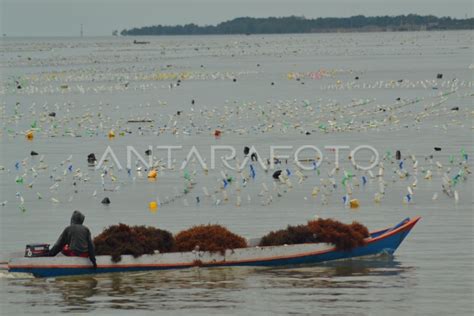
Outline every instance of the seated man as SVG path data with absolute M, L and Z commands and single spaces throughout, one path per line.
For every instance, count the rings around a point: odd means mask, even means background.
M 55 256 L 61 251 L 66 256 L 70 256 L 89 257 L 93 264 L 93 268 L 97 269 L 95 254 L 90 231 L 87 227 L 82 225 L 84 221 L 85 217 L 81 212 L 75 210 L 72 215 L 71 220 L 71 225 L 64 229 L 64 230 L 55 244 L 49 252 L 49 256 Z

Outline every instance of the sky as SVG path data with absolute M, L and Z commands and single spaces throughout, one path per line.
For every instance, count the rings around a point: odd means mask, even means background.
M 473 1 L 469 0 L 0 0 L 0 34 L 5 34 L 10 37 L 63 36 L 79 36 L 82 23 L 84 36 L 110 36 L 112 31 L 159 24 L 170 25 L 193 23 L 200 25 L 214 24 L 242 16 L 260 17 L 297 15 L 308 18 L 327 17 L 345 17 L 362 14 L 367 16 L 382 15 L 396 15 L 413 13 L 423 15 L 448 16 L 458 18 L 473 17 Z

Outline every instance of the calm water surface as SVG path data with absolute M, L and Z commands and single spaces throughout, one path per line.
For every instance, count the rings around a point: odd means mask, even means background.
M 4 39 L 1 44 L 1 77 L 0 202 L 7 201 L 0 209 L 0 256 L 3 262 L 32 242 L 54 242 L 76 208 L 87 214 L 85 223 L 96 236 L 105 226 L 118 223 L 154 225 L 175 232 L 198 223 L 220 223 L 249 239 L 290 224 L 302 223 L 316 215 L 348 222 L 358 220 L 373 230 L 391 226 L 406 217 L 423 217 L 392 258 L 384 257 L 339 262 L 308 267 L 266 268 L 220 268 L 105 275 L 49 279 L 35 279 L 0 271 L 0 314 L 5 315 L 79 313 L 88 312 L 99 315 L 134 314 L 272 315 L 277 314 L 347 315 L 473 315 L 474 309 L 473 201 L 471 176 L 455 185 L 460 199 L 457 203 L 441 191 L 443 172 L 452 178 L 460 169 L 462 147 L 473 158 L 472 32 L 329 34 L 285 36 L 150 37 L 151 45 L 132 45 L 133 38 L 53 39 Z M 271 175 L 257 169 L 257 178 L 242 190 L 242 206 L 236 207 L 237 190 L 229 190 L 229 202 L 216 203 L 221 194 L 213 192 L 221 180 L 220 169 L 206 176 L 198 169 L 193 190 L 188 196 L 179 195 L 183 186 L 183 171 L 160 172 L 157 182 L 149 182 L 143 174 L 114 170 L 117 181 L 106 180 L 104 192 L 100 172 L 88 167 L 85 157 L 93 151 L 99 158 L 109 144 L 124 164 L 127 144 L 142 152 L 150 145 L 196 145 L 209 158 L 209 145 L 255 146 L 267 156 L 269 145 L 346 145 L 352 148 L 365 143 L 379 150 L 381 157 L 401 149 L 410 177 L 402 179 L 395 173 L 399 168 L 392 158 L 385 161 L 385 196 L 379 205 L 372 200 L 379 188 L 378 179 L 370 179 L 367 185 L 354 185 L 352 194 L 362 202 L 359 210 L 348 210 L 343 204 L 342 171 L 336 175 L 336 188 L 328 197 L 327 203 L 310 195 L 334 167 L 329 163 L 323 164 L 320 175 L 310 171 L 302 185 L 292 176 L 293 188 L 280 188 L 281 197 L 267 203 L 268 192 L 259 197 L 263 182 L 273 191 Z M 180 86 L 168 87 L 177 80 L 158 77 L 163 73 L 188 73 Z M 289 72 L 323 74 L 319 79 L 288 80 Z M 147 211 L 148 202 L 157 198 L 168 202 L 154 214 Z M 36 121 L 40 128 L 33 142 L 26 141 L 23 134 Z M 145 125 L 126 125 L 127 118 L 153 118 L 156 123 Z M 404 205 L 407 186 L 418 180 L 412 202 Z M 330 127 L 332 121 L 348 126 L 322 133 L 321 122 Z M 170 128 L 175 120 L 179 133 L 155 133 L 157 127 Z M 46 170 L 39 169 L 40 157 L 29 157 L 31 149 L 45 156 Z M 106 136 L 110 128 L 128 133 L 109 141 Z M 66 168 L 80 169 L 87 181 L 78 181 Z M 216 127 L 225 131 L 218 141 L 210 134 Z M 395 105 L 389 117 L 376 109 Z M 412 169 L 411 154 L 421 163 L 418 172 Z M 213 197 L 204 199 L 201 187 L 208 187 Z M 106 195 L 113 203 L 106 207 L 99 202 Z M 424 180 L 426 169 L 434 172 L 432 180 Z M 55 122 L 46 116 L 50 111 L 58 112 Z M 187 151 L 175 153 L 178 161 L 186 156 Z M 440 97 L 455 85 L 455 93 Z M 343 161 L 341 169 L 350 169 L 350 165 Z M 24 183 L 17 183 L 18 176 L 24 176 Z M 24 86 L 18 91 L 15 80 Z M 58 177 L 58 188 L 52 187 Z M 177 110 L 185 111 L 177 118 Z M 438 72 L 444 77 L 437 81 Z M 435 146 L 443 151 L 433 152 Z

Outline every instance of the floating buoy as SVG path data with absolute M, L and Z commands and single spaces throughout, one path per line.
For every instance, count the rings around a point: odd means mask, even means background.
M 28 131 L 25 136 L 26 136 L 27 140 L 31 140 L 30 141 L 34 139 L 34 135 L 33 131 Z
M 150 211 L 154 212 L 155 211 L 156 211 L 158 206 L 156 201 L 152 201 L 149 203 L 149 207 Z
M 94 153 L 90 153 L 87 158 L 87 160 L 89 164 L 93 164 L 97 161 L 96 157 Z
M 351 199 L 349 203 L 351 209 L 352 208 L 358 208 L 360 206 L 359 201 L 358 199 Z
M 401 160 L 401 152 L 402 151 L 398 150 L 396 152 L 396 160 Z
M 280 175 L 282 174 L 282 170 L 278 170 L 274 172 L 272 176 L 274 180 L 275 178 L 275 180 L 279 179 Z
M 154 169 L 153 169 L 149 171 L 148 176 L 149 179 L 156 179 L 157 175 L 157 171 Z

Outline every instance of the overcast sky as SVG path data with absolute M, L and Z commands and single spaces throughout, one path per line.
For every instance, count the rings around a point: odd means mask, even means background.
M 424 15 L 449 16 L 459 18 L 472 17 L 474 1 L 470 0 L 0 0 L 0 33 L 10 36 L 78 36 L 80 32 L 80 24 L 84 24 L 84 36 L 111 35 L 112 30 L 161 24 L 168 25 L 195 23 L 200 25 L 217 23 L 237 17 L 247 16 L 256 17 L 303 15 L 308 18 L 325 17 L 344 17 L 361 14 L 368 16 L 379 15 L 394 15 L 414 13 Z

